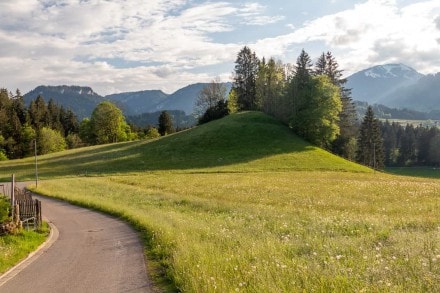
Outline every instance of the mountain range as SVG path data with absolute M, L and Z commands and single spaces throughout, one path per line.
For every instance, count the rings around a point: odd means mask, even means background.
M 86 117 L 90 117 L 95 107 L 102 101 L 110 101 L 116 104 L 123 112 L 125 116 L 137 116 L 146 113 L 152 113 L 164 110 L 177 110 L 182 111 L 187 115 L 192 115 L 194 104 L 200 92 L 209 83 L 195 83 L 182 88 L 171 94 L 167 94 L 160 90 L 149 90 L 133 92 L 127 92 L 102 96 L 94 92 L 90 87 L 70 86 L 63 85 L 61 86 L 40 86 L 29 92 L 24 95 L 24 100 L 27 105 L 41 95 L 47 103 L 51 98 L 58 104 L 73 111 L 77 115 L 80 120 Z M 232 85 L 231 83 L 224 83 L 228 93 Z
M 432 75 L 423 75 L 412 68 L 403 64 L 387 64 L 372 67 L 358 72 L 348 77 L 346 87 L 352 89 L 352 96 L 355 101 L 365 102 L 372 105 L 381 105 L 377 107 L 387 118 L 402 118 L 399 113 L 405 116 L 429 117 L 431 119 L 440 119 L 440 73 Z M 201 90 L 209 83 L 195 83 L 182 88 L 171 94 L 167 94 L 160 90 L 148 90 L 133 92 L 126 92 L 102 96 L 93 91 L 91 87 L 69 86 L 39 86 L 23 96 L 27 105 L 39 95 L 43 96 L 47 103 L 51 98 L 60 105 L 73 111 L 81 121 L 84 117 L 90 117 L 93 110 L 101 102 L 107 100 L 115 103 L 123 112 L 129 121 L 135 121 L 139 124 L 154 120 L 160 111 L 164 110 L 173 111 L 173 116 L 181 118 L 181 126 L 196 122 L 191 116 L 195 101 Z M 228 93 L 232 85 L 228 82 L 224 83 Z M 365 103 L 357 103 L 358 107 L 365 107 Z M 396 111 L 392 109 L 399 109 L 402 111 Z
M 408 109 L 427 113 L 440 110 L 440 73 L 427 75 L 423 75 L 412 68 L 402 64 L 389 64 L 385 65 L 381 65 L 366 69 L 356 73 L 348 77 L 346 87 L 352 89 L 352 96 L 354 100 L 366 102 L 370 104 L 378 104 L 393 108 L 404 109 Z

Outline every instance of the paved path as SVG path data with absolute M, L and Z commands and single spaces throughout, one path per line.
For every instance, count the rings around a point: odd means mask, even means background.
M 47 220 L 55 225 L 59 233 L 58 238 L 51 246 L 40 251 L 41 255 L 24 267 L 12 272 L 13 278 L 0 285 L 0 292 L 43 292 L 47 293 L 76 292 L 153 292 L 151 283 L 148 279 L 145 264 L 142 247 L 136 232 L 126 224 L 112 217 L 68 204 L 62 201 L 42 197 L 38 197 L 42 202 L 43 215 Z

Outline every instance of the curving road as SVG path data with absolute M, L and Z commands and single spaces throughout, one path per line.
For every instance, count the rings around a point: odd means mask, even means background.
M 95 212 L 57 200 L 44 197 L 38 197 L 42 202 L 43 216 L 57 228 L 54 232 L 58 237 L 49 248 L 44 248 L 39 252 L 40 256 L 27 263 L 0 277 L 0 292 L 44 292 L 48 293 L 77 292 L 153 292 L 153 288 L 147 276 L 142 246 L 137 233 L 126 224 L 110 216 Z

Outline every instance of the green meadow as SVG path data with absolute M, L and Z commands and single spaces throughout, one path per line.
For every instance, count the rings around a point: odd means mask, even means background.
M 153 141 L 144 141 L 98 146 L 38 157 L 39 182 L 37 192 L 103 211 L 120 217 L 139 229 L 144 240 L 149 270 L 165 290 L 189 292 L 436 292 L 440 286 L 440 183 L 439 179 L 400 176 L 377 172 L 340 158 L 306 143 L 277 121 L 261 113 L 249 112 L 235 115 Z M 0 162 L 0 179 L 7 179 L 14 172 L 19 180 L 34 180 L 35 167 L 33 158 L 16 161 Z

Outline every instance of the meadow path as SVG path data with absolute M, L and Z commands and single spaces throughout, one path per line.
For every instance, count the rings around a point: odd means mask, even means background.
M 36 197 L 42 201 L 42 210 L 44 218 L 55 225 L 57 229 L 58 239 L 48 248 L 43 248 L 41 255 L 31 262 L 12 271 L 12 277 L 5 282 L 0 279 L 0 292 L 102 292 L 153 292 L 152 286 L 147 275 L 142 247 L 137 233 L 125 223 L 113 217 L 69 204 L 65 202 L 45 197 Z

